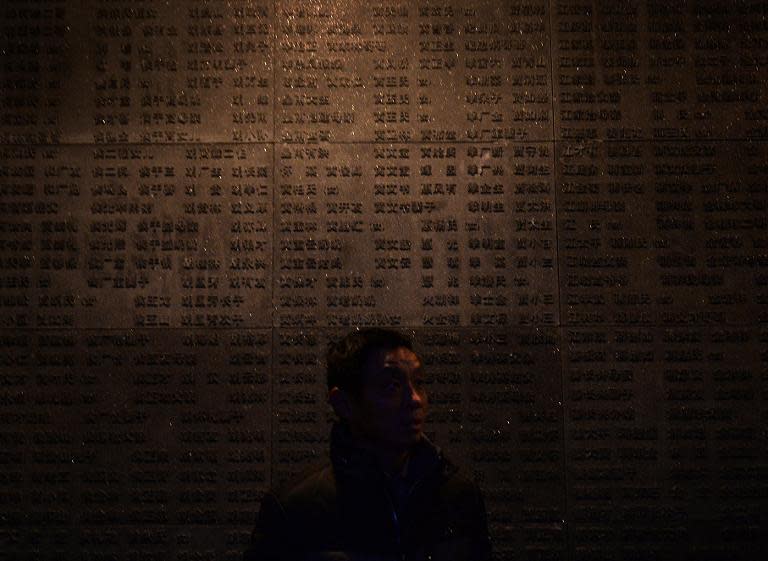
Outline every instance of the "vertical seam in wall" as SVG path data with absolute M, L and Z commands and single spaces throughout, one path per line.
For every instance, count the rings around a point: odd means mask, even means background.
M 553 0 L 549 0 L 549 52 L 550 68 L 549 72 L 550 84 L 551 114 L 550 118 L 551 126 L 552 166 L 553 171 L 552 178 L 553 201 L 555 230 L 555 246 L 556 280 L 558 303 L 557 340 L 559 344 L 557 349 L 559 361 L 560 387 L 561 443 L 562 488 L 563 542 L 565 559 L 571 560 L 571 547 L 569 518 L 567 456 L 566 427 L 564 348 L 565 343 L 562 287 L 560 281 L 560 264 L 559 245 L 560 229 L 558 225 L 558 177 L 557 154 L 558 144 L 555 125 L 556 113 L 554 80 L 555 53 L 553 46 L 553 36 L 555 32 L 554 17 L 557 3 Z
M 277 0 L 272 0 L 273 13 L 272 18 L 273 29 L 270 46 L 270 55 L 272 67 L 272 95 L 271 99 L 272 113 L 272 136 L 270 144 L 272 155 L 272 252 L 272 263 L 271 272 L 272 276 L 271 289 L 271 353 L 269 387 L 270 393 L 269 426 L 270 436 L 269 440 L 270 474 L 268 481 L 271 488 L 274 484 L 274 472 L 276 464 L 274 456 L 274 442 L 275 438 L 274 425 L 275 410 L 274 393 L 274 382 L 276 373 L 275 364 L 275 350 L 277 310 L 275 303 L 275 295 L 277 252 L 277 208 L 276 129 L 276 113 L 277 109 L 276 96 L 276 52 L 278 19 L 277 14 Z

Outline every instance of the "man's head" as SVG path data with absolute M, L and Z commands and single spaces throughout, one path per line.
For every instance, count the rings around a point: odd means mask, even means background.
M 338 416 L 348 423 L 353 433 L 367 440 L 373 445 L 387 448 L 393 451 L 405 450 L 421 438 L 427 409 L 427 399 L 424 383 L 424 375 L 419 357 L 415 354 L 411 340 L 404 335 L 390 330 L 380 329 L 367 329 L 352 332 L 338 342 L 330 345 L 327 357 L 329 400 Z

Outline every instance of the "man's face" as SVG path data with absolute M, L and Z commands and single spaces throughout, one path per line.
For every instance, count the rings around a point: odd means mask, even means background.
M 352 415 L 350 421 L 355 429 L 377 445 L 396 450 L 405 450 L 421 438 L 427 411 L 427 398 L 424 383 L 424 375 L 419 357 L 412 350 L 402 347 L 391 350 L 378 350 L 370 353 L 363 370 L 364 384 L 359 395 L 352 398 Z

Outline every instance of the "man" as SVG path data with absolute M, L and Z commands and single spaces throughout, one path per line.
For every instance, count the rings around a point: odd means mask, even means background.
M 245 561 L 281 561 L 318 560 L 485 561 L 490 558 L 490 544 L 482 495 L 477 486 L 464 477 L 422 433 L 428 406 L 422 366 L 409 338 L 391 330 L 367 329 L 353 332 L 329 348 L 327 359 L 328 398 L 339 419 L 332 428 L 330 447 L 331 464 L 311 473 L 282 492 L 265 495 L 250 549 L 245 554 Z

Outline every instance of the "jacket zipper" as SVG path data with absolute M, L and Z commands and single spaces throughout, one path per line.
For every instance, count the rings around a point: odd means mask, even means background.
M 400 558 L 405 561 L 406 555 L 402 548 L 402 535 L 401 528 L 395 507 L 390 494 L 387 490 L 385 493 L 387 497 L 390 506 L 393 524 L 396 532 L 396 540 L 397 548 L 400 554 Z M 430 474 L 426 474 L 413 484 L 408 491 L 405 502 L 408 503 L 414 491 Z
M 390 507 L 392 520 L 395 531 L 395 535 L 397 548 L 400 558 L 404 561 L 405 559 L 405 553 L 402 548 L 402 543 L 401 528 L 395 507 L 389 492 L 385 491 Z

